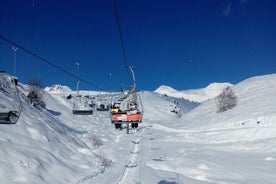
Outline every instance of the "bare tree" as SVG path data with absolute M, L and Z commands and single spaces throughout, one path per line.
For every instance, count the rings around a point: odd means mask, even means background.
M 28 88 L 28 94 L 27 96 L 30 101 L 30 102 L 33 106 L 42 105 L 40 106 L 45 106 L 45 104 L 42 100 L 42 95 L 43 97 L 41 89 L 42 85 L 41 80 L 37 78 L 31 78 L 33 79 L 29 79 L 28 84 L 29 85 Z
M 232 87 L 228 86 L 227 87 L 223 89 L 223 91 L 220 95 L 216 97 L 218 109 L 219 114 L 220 113 L 228 110 L 231 109 L 237 105 L 237 97 L 234 92 L 231 88 Z

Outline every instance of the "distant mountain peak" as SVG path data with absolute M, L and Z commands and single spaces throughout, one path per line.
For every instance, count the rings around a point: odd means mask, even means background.
M 72 90 L 67 86 L 63 86 L 58 84 L 54 84 L 56 85 L 52 85 L 51 87 L 47 87 L 46 86 L 45 91 L 54 93 L 67 92 L 71 92 Z
M 162 94 L 167 93 L 165 92 L 170 92 L 177 91 L 171 87 L 164 85 L 162 85 L 153 92 L 156 92 Z

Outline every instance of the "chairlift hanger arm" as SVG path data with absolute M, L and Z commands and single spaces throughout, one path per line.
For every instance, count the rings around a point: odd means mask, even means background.
M 136 86 L 135 75 L 133 70 L 133 66 L 129 66 L 127 62 L 125 47 L 123 37 L 121 26 L 119 18 L 118 8 L 117 4 L 117 0 L 112 1 L 114 2 L 114 7 L 116 19 L 116 21 L 119 33 L 121 46 L 123 56 L 125 67 L 131 71 L 133 80 L 133 85 L 131 89 L 130 90 L 131 94 L 132 93 L 136 91 Z
M 126 68 L 130 68 L 129 67 L 127 63 L 126 53 L 125 48 L 123 37 L 121 26 L 119 16 L 117 2 L 117 0 L 115 0 L 113 1 L 114 5 L 114 9 L 116 18 L 116 21 L 119 33 L 121 46 L 123 56 L 124 62 Z
M 79 86 L 80 80 L 77 81 L 77 86 L 76 91 L 77 89 L 77 95 L 79 95 Z
M 133 85 L 131 90 L 129 91 L 131 92 L 135 92 L 136 90 L 136 84 L 135 75 L 133 70 L 133 66 L 129 66 L 129 70 L 131 71 L 133 80 Z

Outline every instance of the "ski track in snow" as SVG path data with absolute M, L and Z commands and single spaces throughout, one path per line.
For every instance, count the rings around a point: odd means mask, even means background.
M 89 184 L 89 180 L 90 180 L 99 175 L 100 174 L 104 173 L 105 169 L 104 167 L 103 169 L 102 169 L 98 172 L 92 173 L 80 179 L 77 183 L 78 184 Z
M 133 140 L 130 141 L 133 146 L 131 150 L 130 149 L 131 156 L 129 161 L 127 165 L 125 165 L 123 172 L 120 177 L 116 183 L 119 184 L 127 184 L 131 183 L 135 184 L 139 184 L 141 179 L 141 173 L 140 169 L 141 159 L 141 149 L 140 151 L 141 143 L 141 138 L 144 133 L 144 128 L 138 128 L 138 132 L 137 130 L 132 130 L 135 136 L 133 139 Z
M 140 165 L 139 160 L 140 148 L 140 144 L 141 138 L 144 133 L 144 127 L 139 127 L 138 130 L 130 130 L 130 132 L 129 136 L 133 136 L 129 142 L 129 144 L 133 145 L 130 151 L 128 152 L 132 155 L 131 156 L 128 162 L 124 167 L 120 176 L 115 183 L 122 184 L 127 184 L 132 183 L 139 184 L 139 181 L 137 181 L 133 178 L 137 178 L 137 174 L 141 179 L 140 172 Z M 78 180 L 77 184 L 88 184 L 92 182 L 94 178 L 104 173 L 107 168 L 103 166 L 103 168 L 96 172 L 92 172 L 92 173 L 82 177 L 82 178 Z M 119 131 L 119 133 L 115 135 L 115 141 L 116 143 L 120 143 L 121 137 L 126 135 L 123 131 Z M 87 149 L 79 149 L 78 152 L 79 150 L 80 153 L 92 155 L 92 151 Z

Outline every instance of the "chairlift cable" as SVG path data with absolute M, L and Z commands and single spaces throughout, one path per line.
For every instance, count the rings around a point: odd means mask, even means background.
M 112 1 L 114 2 L 114 6 L 116 21 L 120 37 L 121 48 L 124 60 L 125 67 L 129 70 L 130 70 L 132 76 L 133 82 L 132 80 L 133 84 L 132 89 L 129 91 L 134 92 L 136 91 L 136 84 L 135 77 L 133 69 L 133 66 L 129 66 L 127 62 L 125 46 L 123 38 L 123 36 L 120 22 L 119 17 L 117 2 L 117 0 Z
M 74 74 L 68 71 L 57 65 L 42 57 L 37 54 L 36 54 L 28 49 L 20 45 L 1 35 L 0 34 L 0 39 L 1 39 L 17 47 L 36 58 L 37 58 L 41 61 L 42 61 L 47 64 L 67 74 L 72 77 L 77 79 L 85 83 L 90 86 L 100 90 L 102 90 L 104 89 L 90 82 L 85 80 Z
M 119 18 L 117 3 L 117 0 L 112 1 L 114 2 L 114 6 L 116 21 L 120 37 L 120 40 L 122 52 L 125 66 L 128 70 L 129 68 L 129 64 L 128 66 L 127 61 L 125 47 L 123 39 L 122 31 Z

